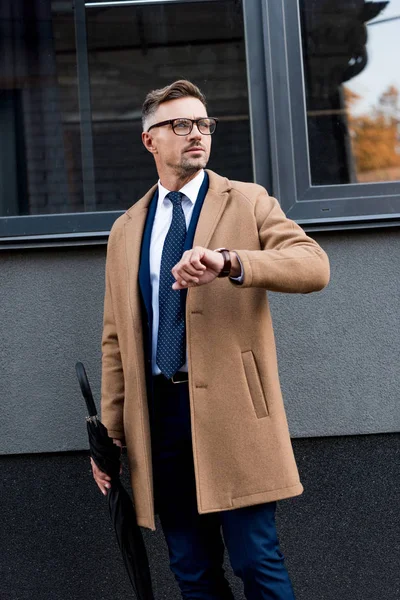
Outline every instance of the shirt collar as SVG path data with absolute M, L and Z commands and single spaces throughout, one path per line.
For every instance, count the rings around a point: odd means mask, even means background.
M 199 191 L 204 179 L 205 173 L 203 169 L 192 179 L 179 190 L 193 205 L 195 204 Z M 158 180 L 158 205 L 160 206 L 162 202 L 164 202 L 165 198 L 170 191 L 163 186 Z

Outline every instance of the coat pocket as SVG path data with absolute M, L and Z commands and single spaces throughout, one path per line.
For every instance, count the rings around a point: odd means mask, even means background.
M 268 409 L 262 386 L 260 377 L 255 359 L 252 351 L 247 351 L 242 353 L 242 360 L 249 390 L 252 401 L 257 418 L 262 418 L 268 416 Z

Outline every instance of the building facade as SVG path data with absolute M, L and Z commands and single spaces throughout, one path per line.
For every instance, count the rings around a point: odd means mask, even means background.
M 332 282 L 323 292 L 309 296 L 270 294 L 284 397 L 295 452 L 305 490 L 301 497 L 281 503 L 278 512 L 281 540 L 298 600 L 397 600 L 400 596 L 400 425 L 399 396 L 400 320 L 400 72 L 396 64 L 400 51 L 400 0 L 367 3 L 362 0 L 125 0 L 2 0 L 0 4 L 0 259 L 2 343 L 0 347 L 0 448 L 2 525 L 0 595 L 8 600 L 39 598 L 117 600 L 130 596 L 129 586 L 108 521 L 106 504 L 92 481 L 86 447 L 85 409 L 73 368 L 78 359 L 85 363 L 97 401 L 100 396 L 101 329 L 106 246 L 111 224 L 157 180 L 152 158 L 141 144 L 141 106 L 147 92 L 183 77 L 192 80 L 206 93 L 209 114 L 219 118 L 209 167 L 230 178 L 258 182 L 278 198 L 287 215 L 298 222 L 330 255 Z M 145 532 L 157 598 L 179 599 L 178 589 L 169 572 L 167 553 L 161 532 Z M 241 586 L 229 573 L 238 600 L 243 598 Z

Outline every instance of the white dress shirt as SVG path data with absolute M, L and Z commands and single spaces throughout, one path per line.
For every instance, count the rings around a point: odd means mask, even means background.
M 159 286 L 161 262 L 162 253 L 164 242 L 172 221 L 173 206 L 171 201 L 166 196 L 171 191 L 167 189 L 158 181 L 158 201 L 152 231 L 150 245 L 150 277 L 152 292 L 152 307 L 153 315 L 152 338 L 152 371 L 153 375 L 157 375 L 161 373 L 156 361 L 157 344 L 159 323 Z M 201 186 L 204 180 L 205 173 L 202 169 L 198 175 L 179 190 L 183 194 L 182 203 L 182 207 L 185 217 L 187 231 L 188 230 L 194 207 Z M 232 279 L 239 284 L 243 282 L 243 268 L 241 264 L 242 272 L 240 276 Z M 181 367 L 180 371 L 188 372 L 187 357 L 185 364 Z

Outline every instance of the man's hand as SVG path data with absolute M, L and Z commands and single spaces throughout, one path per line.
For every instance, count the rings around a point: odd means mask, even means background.
M 201 247 L 196 247 L 185 252 L 180 260 L 171 271 L 176 280 L 172 287 L 175 290 L 179 290 L 206 284 L 214 280 L 220 273 L 224 265 L 224 259 L 220 252 L 214 251 Z M 241 268 L 236 252 L 230 252 L 231 264 L 231 277 L 238 277 L 241 272 Z
M 188 287 L 192 287 L 209 283 L 215 279 L 221 271 L 223 267 L 224 261 L 222 254 L 202 247 L 196 247 L 185 252 L 180 260 L 171 271 L 176 280 L 172 287 L 175 290 L 187 289 Z
M 111 486 L 111 478 L 105 473 L 100 470 L 95 463 L 92 458 L 90 458 L 92 469 L 93 476 L 101 492 L 106 496 L 108 490 Z M 113 439 L 114 444 L 122 448 L 122 444 L 121 440 L 117 439 Z M 121 474 L 122 468 L 122 464 L 120 472 Z

